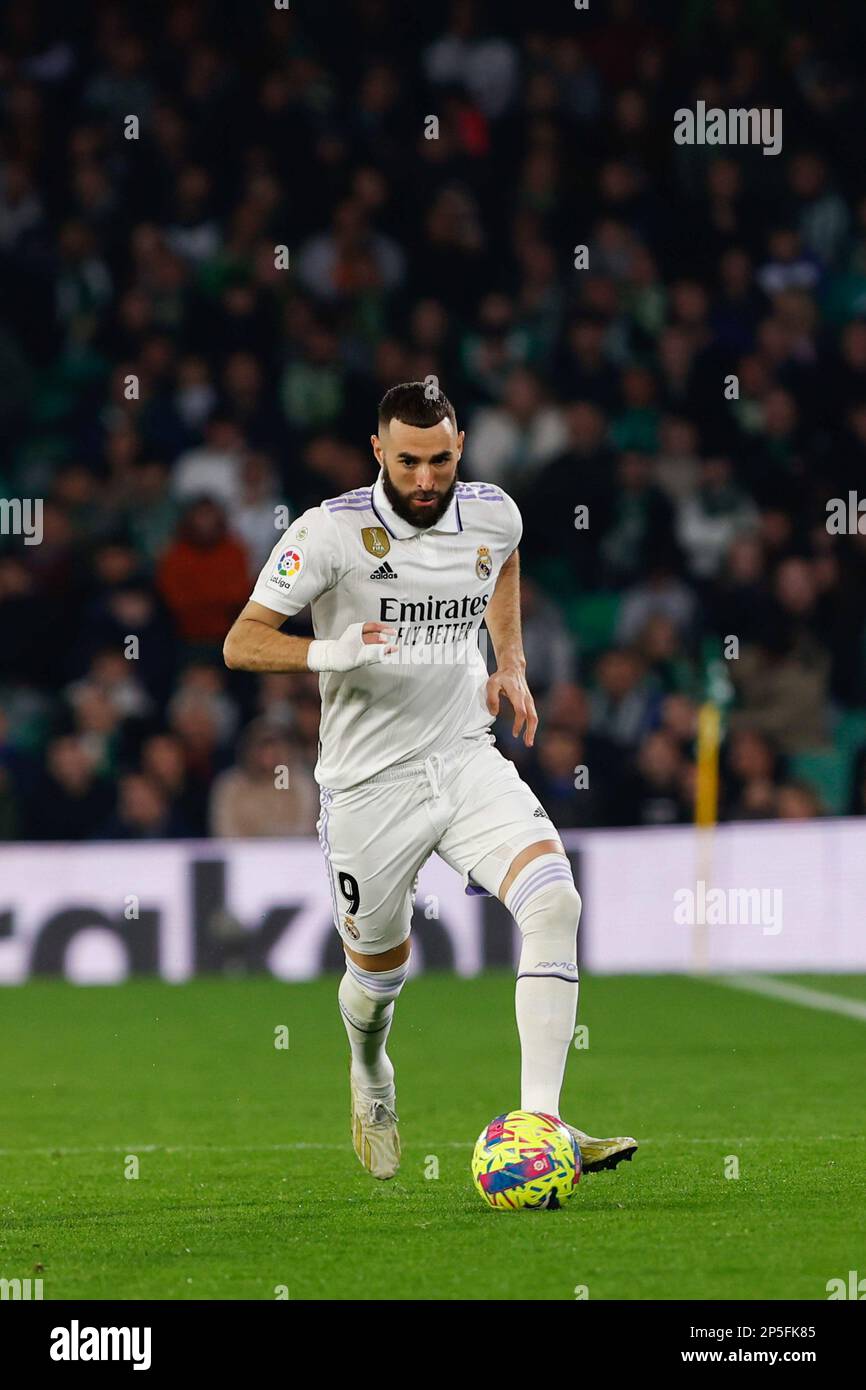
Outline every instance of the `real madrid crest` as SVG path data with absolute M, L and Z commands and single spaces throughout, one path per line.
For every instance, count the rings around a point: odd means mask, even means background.
M 365 549 L 375 557 L 382 557 L 390 551 L 390 543 L 387 532 L 381 527 L 376 526 L 362 528 L 361 535 Z
M 477 577 L 483 581 L 489 579 L 492 572 L 492 560 L 489 549 L 486 545 L 477 547 L 477 555 L 475 568 Z

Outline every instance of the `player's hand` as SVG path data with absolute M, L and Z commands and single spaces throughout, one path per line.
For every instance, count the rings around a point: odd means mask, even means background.
M 381 622 L 352 623 L 338 639 L 316 639 L 311 642 L 307 652 L 307 665 L 311 671 L 347 671 L 379 661 L 386 655 L 396 652 L 398 648 L 390 640 L 397 629 Z
M 527 747 L 532 747 L 538 723 L 538 719 L 535 706 L 521 667 L 511 667 L 495 671 L 488 679 L 486 686 L 486 701 L 489 712 L 496 718 L 500 713 L 500 698 L 503 694 L 511 705 L 514 712 L 513 735 L 516 739 L 524 729 L 524 741 Z

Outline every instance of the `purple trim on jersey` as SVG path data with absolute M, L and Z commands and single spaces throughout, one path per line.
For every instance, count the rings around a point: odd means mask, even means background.
M 466 485 L 461 485 L 457 490 L 457 495 L 462 495 L 465 500 L 472 500 L 498 502 L 504 502 L 504 496 L 497 492 L 476 490 L 474 486 Z
M 358 511 L 370 509 L 370 503 L 361 501 L 353 503 L 338 503 L 331 505 L 326 504 L 326 507 L 330 514 L 343 511 Z
M 354 490 L 330 499 L 326 499 L 323 504 L 329 511 L 342 509 L 346 507 L 361 508 L 369 505 L 372 488 Z

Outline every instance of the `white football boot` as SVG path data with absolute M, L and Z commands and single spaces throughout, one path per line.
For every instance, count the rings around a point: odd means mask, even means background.
M 353 1147 L 362 1165 L 377 1179 L 386 1180 L 394 1177 L 400 1167 L 400 1145 L 397 1125 L 398 1117 L 395 1110 L 396 1098 L 393 1088 L 386 1099 L 377 1099 L 367 1096 L 358 1090 L 350 1075 L 351 1089 L 351 1115 Z

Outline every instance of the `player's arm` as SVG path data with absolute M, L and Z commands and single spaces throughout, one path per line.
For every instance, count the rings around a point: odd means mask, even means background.
M 488 678 L 486 693 L 487 707 L 494 716 L 498 716 L 501 695 L 505 695 L 514 710 L 513 736 L 518 737 L 523 729 L 524 742 L 529 748 L 533 744 L 538 722 L 535 706 L 525 678 L 526 661 L 523 649 L 520 616 L 519 554 L 516 548 L 501 568 L 493 593 L 485 613 L 485 621 L 494 648 L 497 670 Z
M 282 624 L 339 582 L 344 570 L 340 535 L 331 518 L 315 507 L 302 514 L 276 544 L 260 574 L 250 599 L 229 631 L 222 650 L 227 667 L 254 672 L 347 671 L 369 663 L 396 649 L 387 644 L 395 629 L 379 622 L 357 622 L 349 625 L 343 633 L 329 638 L 307 638 L 280 633 Z
M 314 639 L 281 633 L 279 629 L 288 616 L 250 599 L 227 635 L 223 649 L 226 667 L 253 672 L 347 671 L 368 663 L 396 650 L 387 640 L 395 629 L 379 622 L 356 623 L 349 626 L 339 639 Z
M 255 672 L 289 672 L 308 670 L 307 653 L 313 639 L 280 633 L 279 629 L 286 621 L 287 616 L 250 599 L 235 621 L 225 640 L 223 651 L 226 667 Z

